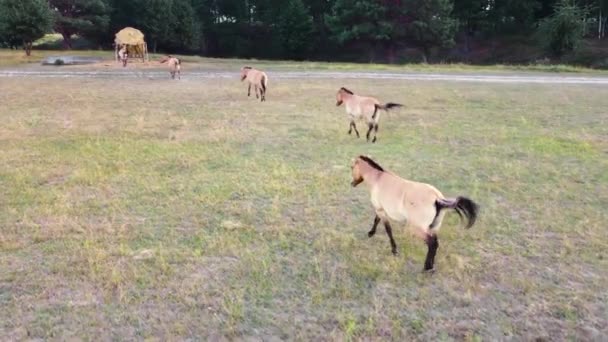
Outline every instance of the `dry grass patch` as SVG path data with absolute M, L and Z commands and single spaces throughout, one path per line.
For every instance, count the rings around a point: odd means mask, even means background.
M 608 276 L 605 226 L 608 201 L 606 89 L 587 86 L 492 85 L 424 82 L 353 80 L 347 85 L 355 91 L 406 104 L 405 109 L 382 116 L 377 145 L 347 135 L 348 121 L 333 102 L 336 89 L 346 84 L 341 80 L 273 81 L 265 104 L 246 97 L 246 87 L 237 80 L 139 80 L 69 79 L 5 79 L 0 84 L 0 291 L 0 339 L 44 338 L 125 339 L 243 338 L 286 339 L 441 339 L 600 339 L 608 334 L 605 280 Z M 461 230 L 454 214 L 444 222 L 437 262 L 438 272 L 431 276 L 420 273 L 426 247 L 395 226 L 400 257 L 392 257 L 386 235 L 366 238 L 373 216 L 366 194 L 349 186 L 349 160 L 357 154 L 370 154 L 384 166 L 408 178 L 435 184 L 447 195 L 467 194 L 483 205 L 479 223 L 470 231 Z

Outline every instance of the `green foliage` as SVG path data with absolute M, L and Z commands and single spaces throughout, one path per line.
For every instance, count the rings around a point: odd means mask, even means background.
M 0 41 L 4 41 L 12 45 L 23 44 L 28 56 L 30 53 L 33 41 L 42 37 L 51 28 L 52 18 L 51 12 L 46 1 L 42 0 L 0 0 Z
M 200 48 L 201 44 L 201 25 L 189 0 L 173 0 L 171 8 L 171 23 L 169 33 L 167 38 L 166 45 L 178 50 L 187 51 L 194 51 Z
M 387 12 L 387 8 L 376 1 L 372 0 L 337 0 L 334 5 L 330 14 L 326 16 L 327 23 L 336 40 L 342 44 L 354 41 L 372 42 L 381 42 L 389 39 L 391 27 L 389 23 L 385 20 Z
M 577 49 L 586 32 L 586 25 L 585 20 L 586 12 L 571 1 L 567 0 L 562 0 L 555 8 L 554 14 L 542 21 L 539 27 L 539 36 L 541 43 L 548 52 L 556 56 L 560 57 L 566 53 Z
M 96 41 L 100 41 L 100 37 L 102 37 L 108 28 L 110 17 L 110 8 L 108 4 L 105 0 L 49 0 L 49 4 L 54 11 L 56 18 L 55 17 L 54 29 L 64 37 L 64 44 L 66 48 L 72 48 L 71 36 L 76 34 Z
M 302 59 L 311 49 L 311 36 L 313 32 L 313 20 L 307 9 L 301 0 L 288 0 L 284 5 L 277 23 L 280 42 L 287 56 L 293 59 Z
M 405 13 L 413 19 L 406 24 L 406 37 L 419 46 L 424 50 L 425 58 L 428 57 L 430 48 L 435 46 L 442 47 L 448 47 L 454 44 L 454 35 L 458 26 L 458 21 L 451 16 L 453 8 L 451 0 L 409 0 L 405 2 Z

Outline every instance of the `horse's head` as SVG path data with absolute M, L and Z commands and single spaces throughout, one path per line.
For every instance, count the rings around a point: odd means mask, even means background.
M 351 186 L 355 187 L 364 181 L 364 173 L 368 173 L 372 168 L 379 172 L 385 172 L 382 166 L 377 163 L 368 156 L 364 155 L 361 155 L 354 159 L 351 165 L 352 173 L 352 177 Z
M 170 59 L 172 58 L 171 55 L 168 55 L 161 57 L 162 58 L 158 61 L 162 64 L 165 63 Z
M 343 87 L 341 88 L 340 88 L 336 95 L 336 106 L 340 106 L 344 101 L 344 98 L 349 95 L 353 95 L 353 92 Z
M 361 162 L 360 158 L 356 158 L 351 161 L 351 167 L 352 179 L 351 183 L 352 187 L 356 187 L 357 186 L 364 181 L 363 177 L 361 173 L 360 166 Z
M 244 81 L 246 78 L 248 73 L 252 68 L 248 66 L 246 66 L 241 69 L 241 81 Z

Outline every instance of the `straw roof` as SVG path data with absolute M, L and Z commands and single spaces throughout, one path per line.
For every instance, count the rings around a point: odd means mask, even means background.
M 144 35 L 141 31 L 131 27 L 126 27 L 120 31 L 116 34 L 115 43 L 118 44 L 137 45 L 145 44 Z

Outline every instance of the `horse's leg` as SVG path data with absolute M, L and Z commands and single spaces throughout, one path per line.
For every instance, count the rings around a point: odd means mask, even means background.
M 428 247 L 428 250 L 424 266 L 424 271 L 432 271 L 434 268 L 434 261 L 437 250 L 439 246 L 437 235 L 433 234 L 428 234 L 426 238 L 426 243 Z
M 377 215 L 376 215 L 371 229 L 368 233 L 368 237 L 372 237 L 375 235 L 376 231 L 378 225 L 381 220 L 379 216 Z
M 370 139 L 370 134 L 374 126 L 374 124 L 372 123 L 368 123 L 368 130 L 366 136 L 366 140 L 369 141 Z
M 392 254 L 396 256 L 398 255 L 397 248 L 395 241 L 393 237 L 392 230 L 390 223 L 389 224 L 388 220 L 384 220 L 384 223 L 387 234 L 390 240 Z
M 348 134 L 351 135 L 353 126 L 354 126 L 354 122 L 352 121 L 351 120 L 349 127 Z
M 357 136 L 358 139 L 360 136 L 360 135 L 356 127 L 356 125 L 354 121 L 351 122 L 353 123 L 351 123 L 354 129 Z
M 374 137 L 372 141 L 372 143 L 375 143 L 377 139 L 377 135 L 378 129 L 379 127 L 377 122 L 374 126 Z
M 258 86 L 256 85 L 254 85 L 254 87 L 256 98 L 257 99 L 259 98 L 258 93 Z
M 248 98 L 250 96 L 251 84 L 252 83 L 249 83 L 248 88 Z

